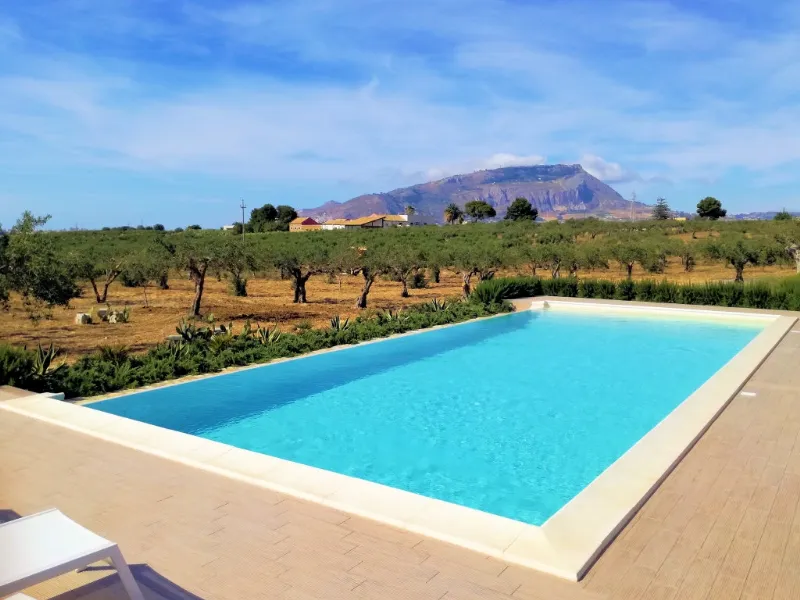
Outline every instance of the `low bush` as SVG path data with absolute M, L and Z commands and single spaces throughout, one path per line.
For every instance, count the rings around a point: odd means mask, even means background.
M 216 372 L 228 367 L 267 362 L 275 359 L 294 356 L 343 344 L 353 344 L 394 334 L 464 321 L 510 310 L 510 306 L 503 302 L 482 303 L 456 301 L 435 301 L 406 309 L 399 313 L 383 312 L 359 316 L 352 320 L 334 319 L 329 328 L 321 329 L 302 327 L 295 333 L 280 332 L 275 328 L 246 325 L 237 333 L 229 326 L 214 336 L 210 327 L 199 327 L 185 320 L 177 328 L 181 341 L 160 344 L 141 355 L 129 354 L 124 348 L 102 348 L 93 354 L 79 359 L 71 365 L 57 367 L 40 376 L 43 366 L 36 353 L 0 344 L 0 384 L 10 384 L 37 391 L 63 391 L 67 398 L 86 397 L 147 385 L 188 375 Z M 56 351 L 44 349 L 41 356 L 52 359 Z
M 540 296 L 572 297 L 683 304 L 785 310 L 800 310 L 800 279 L 790 278 L 788 283 L 771 284 L 758 282 L 748 283 L 724 282 L 714 282 L 702 284 L 679 284 L 667 281 L 644 280 L 640 281 L 624 280 L 618 282 L 588 279 L 578 281 L 573 278 L 550 279 L 544 280 L 534 277 L 514 277 L 497 279 L 480 283 L 473 291 L 471 300 L 485 304 L 496 303 L 509 299 Z
M 599 298 L 610 299 L 614 298 L 615 290 L 615 286 L 613 282 L 605 280 L 584 279 L 586 280 L 580 280 L 578 286 L 578 297 L 583 298 Z

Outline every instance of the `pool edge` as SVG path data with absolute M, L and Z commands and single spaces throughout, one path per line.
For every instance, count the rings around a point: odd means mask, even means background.
M 0 408 L 219 475 L 225 476 L 457 545 L 512 563 L 577 582 L 721 413 L 792 327 L 797 319 L 762 310 L 758 313 L 774 320 L 741 351 L 542 526 L 534 526 L 462 506 L 257 453 L 92 409 L 89 405 L 69 404 L 40 394 L 0 403 Z M 573 303 L 568 299 L 538 299 L 534 302 Z M 638 306 L 626 302 L 621 308 Z M 673 311 L 685 311 L 679 307 L 668 307 Z M 694 307 L 693 311 L 715 312 Z M 595 303 L 579 302 L 590 308 Z

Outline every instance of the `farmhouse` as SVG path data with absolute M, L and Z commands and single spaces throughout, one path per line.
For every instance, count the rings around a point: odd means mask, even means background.
M 321 224 L 321 230 L 355 229 L 370 228 L 384 228 L 400 226 L 425 225 L 436 223 L 431 219 L 420 215 L 405 215 L 373 214 L 368 216 L 352 219 L 332 219 Z
M 289 228 L 290 232 L 296 232 L 320 230 L 322 227 L 317 221 L 309 217 L 297 217 L 289 223 Z

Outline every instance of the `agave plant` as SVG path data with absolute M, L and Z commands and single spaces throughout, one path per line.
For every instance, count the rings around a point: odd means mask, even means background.
M 447 310 L 448 306 L 447 302 L 439 300 L 438 298 L 435 298 L 425 304 L 425 308 L 430 312 L 441 312 Z
M 212 337 L 209 341 L 208 345 L 210 350 L 215 353 L 219 353 L 229 347 L 233 339 L 232 335 L 228 334 L 219 334 Z
M 188 347 L 182 340 L 177 342 L 171 342 L 167 345 L 169 356 L 172 360 L 176 362 L 180 360 L 186 356 L 188 349 Z
M 101 346 L 98 351 L 100 358 L 104 361 L 118 365 L 129 361 L 129 350 L 123 346 Z
M 385 311 L 381 315 L 381 321 L 388 323 L 395 322 L 399 322 L 407 320 L 408 316 L 404 314 L 400 311 L 390 309 Z
M 350 325 L 348 317 L 343 320 L 337 315 L 330 319 L 330 327 L 332 331 L 340 332 L 346 330 Z
M 270 345 L 276 343 L 280 338 L 282 334 L 276 325 L 272 327 L 262 327 L 258 324 L 255 332 L 255 336 L 262 345 Z
M 238 336 L 242 338 L 247 338 L 251 336 L 253 332 L 252 325 L 249 319 L 245 323 L 242 330 Z
M 130 386 L 134 382 L 133 373 L 133 368 L 130 362 L 125 362 L 120 364 L 115 365 L 113 371 L 105 385 L 107 390 L 121 389 Z
M 37 344 L 37 350 L 33 358 L 33 363 L 31 367 L 33 377 L 36 379 L 45 379 L 60 372 L 66 368 L 65 362 L 51 370 L 55 359 L 60 353 L 51 342 L 47 348 L 43 348 L 41 344 Z
M 199 340 L 210 340 L 214 332 L 210 329 L 205 327 L 199 328 L 194 324 L 182 319 L 178 326 L 176 327 L 176 331 L 181 337 L 183 341 L 190 343 Z

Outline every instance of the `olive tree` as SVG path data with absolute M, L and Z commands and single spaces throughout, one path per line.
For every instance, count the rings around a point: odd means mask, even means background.
M 627 278 L 631 280 L 634 266 L 638 263 L 641 264 L 647 260 L 647 254 L 640 240 L 628 240 L 626 241 L 611 241 L 607 249 L 607 252 L 609 256 L 623 267 L 626 271 Z
M 477 275 L 480 281 L 490 279 L 504 264 L 504 254 L 496 240 L 486 239 L 476 240 L 464 239 L 457 240 L 450 254 L 450 261 L 453 267 L 462 277 L 462 293 L 465 298 L 469 297 L 471 290 L 471 283 L 472 277 Z
M 599 244 L 590 242 L 581 244 L 563 244 L 565 252 L 562 258 L 562 263 L 568 270 L 570 276 L 577 276 L 578 271 L 584 269 L 588 270 L 601 269 L 608 269 L 608 263 L 604 247 Z
M 93 243 L 79 250 L 73 260 L 75 271 L 78 277 L 88 280 L 91 286 L 98 304 L 106 303 L 110 285 L 124 272 L 129 255 L 126 250 L 114 246 L 113 240 L 107 238 L 99 243 Z
M 542 262 L 542 267 L 548 269 L 553 279 L 560 278 L 562 267 L 573 257 L 575 252 L 573 244 L 569 242 L 558 242 L 554 243 L 545 243 L 540 245 L 540 249 Z
M 744 269 L 749 265 L 765 265 L 774 264 L 782 255 L 781 249 L 773 242 L 760 238 L 753 239 L 740 235 L 727 234 L 718 238 L 709 239 L 704 246 L 704 253 L 708 258 L 726 263 L 734 269 L 735 273 L 734 281 L 740 283 L 744 281 Z
M 282 272 L 287 274 L 291 280 L 294 294 L 293 303 L 307 303 L 306 284 L 312 275 L 322 273 L 329 269 L 330 250 L 324 239 L 325 234 L 308 233 L 301 236 L 297 235 L 282 236 L 281 243 L 273 248 L 274 254 L 271 258 L 272 264 Z
M 41 227 L 49 220 L 51 216 L 37 217 L 26 210 L 10 232 L 4 244 L 3 261 L 4 277 L 8 289 L 18 292 L 22 296 L 26 309 L 33 318 L 39 318 L 39 310 L 42 306 L 49 307 L 57 305 L 68 306 L 71 300 L 80 296 L 81 292 L 75 280 L 76 275 L 74 267 L 66 259 L 64 254 L 56 247 L 52 233 L 40 231 Z
M 217 237 L 213 235 L 206 235 L 188 231 L 167 240 L 160 240 L 164 248 L 172 257 L 176 268 L 186 271 L 194 284 L 195 292 L 190 308 L 190 314 L 199 317 L 206 276 L 209 270 L 219 269 L 222 265 L 222 255 L 221 246 Z
M 532 276 L 537 276 L 537 269 L 546 267 L 545 252 L 545 244 L 535 243 L 521 243 L 517 248 L 518 258 L 520 263 L 527 266 L 530 270 Z
M 231 295 L 243 297 L 247 297 L 247 280 L 245 276 L 246 271 L 255 269 L 255 262 L 253 254 L 249 246 L 243 243 L 241 239 L 234 239 L 230 238 L 223 241 L 222 244 L 220 260 L 222 268 L 228 273 L 230 285 L 230 291 Z
M 341 269 L 361 276 L 363 280 L 362 288 L 356 300 L 355 307 L 359 309 L 365 309 L 368 305 L 368 296 L 372 286 L 377 278 L 390 272 L 394 263 L 393 253 L 394 249 L 384 238 L 371 235 L 369 239 L 360 238 L 352 240 L 352 243 L 341 247 L 337 251 L 333 262 Z
M 403 298 L 409 297 L 408 288 L 408 282 L 414 274 L 426 266 L 426 257 L 423 248 L 420 247 L 420 240 L 407 239 L 411 236 L 402 236 L 391 240 L 391 247 L 388 253 L 389 263 L 389 272 L 393 280 L 401 283 L 402 287 L 400 296 Z

